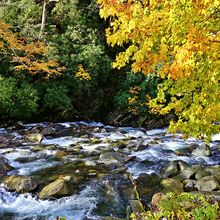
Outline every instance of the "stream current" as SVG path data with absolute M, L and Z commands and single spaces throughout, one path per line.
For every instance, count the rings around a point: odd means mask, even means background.
M 130 175 L 136 180 L 141 174 L 150 174 L 155 173 L 159 175 L 168 162 L 180 160 L 186 162 L 191 165 L 198 164 L 205 166 L 216 165 L 220 163 L 220 154 L 218 150 L 219 142 L 219 136 L 214 136 L 211 145 L 213 155 L 209 157 L 203 157 L 193 156 L 187 153 L 194 145 L 200 145 L 203 143 L 192 139 L 182 140 L 180 135 L 173 136 L 166 133 L 166 129 L 157 129 L 148 131 L 143 128 L 121 127 L 106 126 L 100 123 L 73 122 L 75 123 L 65 123 L 51 124 L 47 123 L 33 124 L 27 124 L 20 128 L 0 128 L 0 135 L 3 144 L 0 145 L 0 155 L 8 160 L 9 164 L 14 168 L 6 175 L 20 175 L 31 176 L 40 182 L 38 189 L 48 184 L 52 181 L 59 175 L 77 175 L 83 179 L 78 182 L 76 191 L 72 190 L 70 195 L 61 198 L 41 200 L 38 197 L 38 192 L 20 194 L 9 191 L 2 183 L 0 187 L 0 219 L 9 220 L 27 220 L 31 219 L 42 220 L 52 220 L 60 217 L 64 217 L 68 220 L 95 220 L 104 219 L 108 216 L 122 218 L 126 218 L 126 209 L 128 202 L 132 197 L 125 188 L 132 188 L 126 176 Z M 118 167 L 107 161 L 100 161 L 100 155 L 106 152 L 116 152 L 124 155 L 127 162 L 122 164 Z M 41 143 L 33 143 L 26 138 L 28 132 L 36 131 L 41 131 L 49 126 L 53 132 L 45 134 Z M 66 152 L 60 157 L 58 152 Z M 121 171 L 116 171 L 122 167 Z M 73 149 L 80 149 L 77 151 Z

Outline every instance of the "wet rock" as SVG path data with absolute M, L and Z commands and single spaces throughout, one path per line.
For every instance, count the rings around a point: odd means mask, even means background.
M 58 198 L 63 196 L 67 196 L 69 193 L 69 191 L 67 187 L 66 183 L 70 181 L 71 178 L 68 176 L 66 177 L 60 178 L 43 188 L 39 194 L 39 199 L 49 199 L 54 197 L 58 197 Z
M 42 136 L 43 135 L 44 136 L 51 135 L 55 133 L 56 129 L 52 127 L 47 127 L 45 128 L 41 131 Z
M 92 144 L 97 144 L 101 143 L 101 140 L 99 138 L 93 137 L 89 139 L 89 142 Z
M 124 158 L 124 162 L 127 163 L 133 161 L 138 157 L 135 156 L 127 156 Z
M 34 142 L 40 143 L 42 141 L 43 137 L 44 136 L 40 133 L 32 133 L 34 134 L 30 134 L 26 135 L 26 137 L 29 141 Z
M 14 167 L 10 166 L 8 160 L 2 157 L 0 157 L 0 176 L 3 176 L 7 174 L 7 172 L 11 171 L 13 168 Z
M 99 157 L 99 162 L 109 165 L 112 164 L 119 164 L 123 163 L 123 159 L 120 153 L 114 152 L 104 152 L 106 153 L 101 153 Z
M 215 177 L 211 176 L 208 176 L 204 177 L 202 179 L 198 180 L 195 186 L 199 191 L 212 191 L 218 189 L 219 189 L 219 183 Z
M 37 147 L 33 147 L 32 150 L 34 152 L 42 151 L 46 148 L 43 146 L 35 146 Z
M 9 189 L 9 190 L 18 192 L 19 193 L 25 193 L 30 192 L 36 189 L 37 185 L 37 183 L 32 177 L 28 176 L 19 176 L 11 175 L 13 176 L 8 176 L 4 178 L 2 183 L 6 185 Z
M 37 157 L 20 157 L 15 160 L 16 161 L 20 163 L 26 163 L 34 161 L 38 159 Z
M 207 157 L 211 156 L 212 152 L 210 146 L 204 143 L 205 144 L 203 144 L 199 146 L 195 149 L 192 151 L 192 155 L 196 156 Z
M 167 178 L 168 179 L 164 179 L 161 181 L 161 185 L 165 193 L 166 192 L 173 192 L 180 193 L 184 191 L 183 189 L 183 185 L 181 181 L 179 179 Z
M 57 151 L 55 155 L 56 160 L 57 159 L 61 159 L 68 154 L 66 153 L 68 152 L 62 151 Z

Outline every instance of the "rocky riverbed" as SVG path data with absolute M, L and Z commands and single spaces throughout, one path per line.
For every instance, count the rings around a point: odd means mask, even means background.
M 181 139 L 181 135 L 172 136 L 166 133 L 166 129 L 159 129 L 147 131 L 143 128 L 119 127 L 106 126 L 100 123 L 74 122 L 76 123 L 55 123 L 26 124 L 18 123 L 15 127 L 0 128 L 0 219 L 8 220 L 31 219 L 55 219 L 61 217 L 72 220 L 127 219 L 132 211 L 140 212 L 141 208 L 137 200 L 137 191 L 146 209 L 149 205 L 152 197 L 155 193 L 173 191 L 177 192 L 190 191 L 202 191 L 214 194 L 218 200 L 220 189 L 220 144 L 218 137 L 214 137 L 210 145 L 191 139 L 185 141 Z

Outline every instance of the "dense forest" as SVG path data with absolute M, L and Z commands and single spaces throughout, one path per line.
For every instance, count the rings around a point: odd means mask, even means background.
M 186 137 L 191 136 L 210 139 L 211 134 L 219 132 L 219 104 L 219 1 L 205 1 L 201 3 L 194 1 L 180 4 L 175 1 L 167 2 L 129 1 L 125 2 L 111 1 L 77 1 L 34 0 L 10 1 L 5 0 L 0 3 L 1 35 L 1 59 L 0 104 L 1 120 L 5 122 L 18 120 L 31 121 L 99 120 L 108 123 L 123 125 L 144 126 L 149 128 L 165 126 L 172 117 L 170 131 L 174 132 L 181 131 Z M 159 113 L 166 116 L 161 117 Z
M 107 45 L 105 37 L 105 29 L 108 25 L 108 21 L 101 19 L 99 15 L 99 7 L 95 1 L 48 1 L 20 0 L 18 1 L 3 1 L 0 5 L 0 17 L 3 28 L 5 23 L 10 24 L 9 31 L 4 33 L 2 28 L 1 37 L 11 33 L 16 34 L 17 41 L 32 45 L 32 51 L 36 46 L 39 50 L 39 41 L 47 47 L 46 51 L 36 51 L 35 58 L 30 58 L 30 61 L 46 62 L 49 60 L 54 60 L 61 70 L 49 72 L 39 66 L 34 66 L 37 68 L 34 72 L 29 69 L 15 67 L 20 61 L 20 65 L 24 60 L 14 61 L 14 50 L 20 55 L 24 57 L 21 47 L 14 42 L 8 40 L 6 50 L 2 50 L 1 62 L 0 99 L 0 104 L 1 120 L 5 122 L 18 120 L 29 121 L 99 120 L 104 121 L 111 120 L 116 123 L 121 120 L 113 120 L 111 114 L 116 111 L 127 124 L 134 122 L 138 125 L 134 119 L 139 119 L 139 126 L 149 116 L 144 105 L 146 93 L 152 96 L 156 96 L 156 86 L 160 80 L 156 75 L 146 76 L 140 73 L 134 75 L 128 66 L 120 70 L 113 69 L 111 64 L 113 61 L 117 52 L 121 51 L 120 47 L 112 48 Z M 138 100 L 132 103 L 133 98 L 137 96 L 138 92 Z M 142 114 L 142 119 L 138 116 L 136 114 Z M 132 104 L 132 106 L 129 105 L 129 99 Z M 51 70 L 56 68 L 50 66 Z M 45 8 L 42 7 L 44 2 Z
M 49 220 L 194 220 L 213 220 L 220 219 L 220 61 L 220 0 L 0 0 L 0 219 L 15 220 L 30 220 L 34 219 Z

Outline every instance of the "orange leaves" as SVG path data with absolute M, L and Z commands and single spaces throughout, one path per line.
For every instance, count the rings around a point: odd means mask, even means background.
M 47 60 L 46 54 L 50 48 L 40 41 L 28 43 L 26 39 L 19 38 L 18 34 L 11 31 L 12 26 L 9 25 L 0 20 L 0 53 L 2 53 L 10 59 L 11 59 L 14 64 L 15 70 L 26 70 L 29 74 L 34 75 L 38 73 L 44 73 L 46 78 L 54 74 L 58 74 L 64 69 L 59 66 L 58 61 L 52 60 Z
M 134 72 L 143 72 L 144 74 L 156 72 L 160 77 L 167 79 L 158 88 L 157 98 L 150 101 L 150 105 L 154 110 L 163 114 L 174 112 L 179 118 L 177 122 L 171 124 L 170 131 L 179 131 L 188 136 L 201 137 L 209 139 L 211 134 L 220 132 L 220 126 L 216 126 L 215 121 L 220 121 L 220 90 L 219 86 L 220 78 L 220 19 L 219 15 L 220 11 L 220 4 L 219 0 L 157 0 L 126 1 L 120 0 L 115 1 L 109 0 L 97 0 L 101 6 L 100 15 L 105 19 L 110 17 L 111 21 L 111 25 L 107 31 L 106 34 L 108 44 L 112 46 L 118 45 L 123 47 L 124 51 L 118 54 L 113 65 L 117 68 L 121 68 L 129 63 Z M 136 94 L 129 101 L 131 104 L 136 102 Z M 172 98 L 166 100 L 167 95 Z M 135 47 L 135 51 L 130 49 Z

